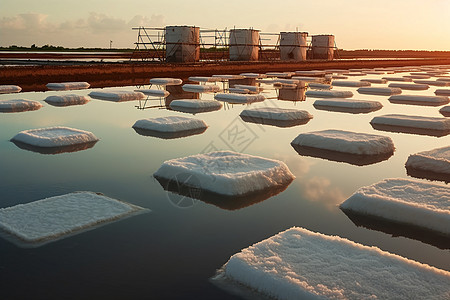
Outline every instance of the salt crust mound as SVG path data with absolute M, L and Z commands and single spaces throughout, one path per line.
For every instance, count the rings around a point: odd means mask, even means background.
M 324 71 L 315 70 L 312 70 L 308 71 L 295 71 L 295 74 L 301 76 L 325 76 L 326 72 Z
M 276 78 L 274 79 L 273 79 L 272 83 L 275 84 L 292 84 L 296 85 L 299 84 L 299 80 L 295 79 L 286 79 L 280 78 Z
M 383 84 L 387 83 L 387 80 L 383 79 L 374 79 L 369 78 L 365 79 L 361 79 L 360 81 L 361 81 L 377 84 Z
M 384 115 L 375 117 L 371 120 L 370 124 L 407 127 L 423 129 L 427 129 L 447 131 L 450 130 L 450 119 L 434 117 L 413 116 L 407 115 L 393 114 Z
M 353 87 L 357 87 L 370 86 L 371 84 L 370 82 L 364 81 L 356 81 L 338 80 L 334 80 L 332 83 L 333 86 Z
M 211 100 L 191 99 L 177 99 L 179 100 L 174 100 L 170 103 L 170 107 L 173 108 L 181 107 L 184 108 L 203 109 L 204 108 L 215 108 L 220 109 L 224 105 L 220 102 L 216 100 Z
M 260 94 L 253 94 L 249 95 L 243 94 L 225 93 L 222 93 L 220 94 L 216 94 L 214 97 L 216 100 L 233 103 L 247 103 L 260 102 L 265 100 L 266 99 L 264 95 Z
M 90 86 L 90 84 L 86 82 L 64 82 L 60 83 L 49 83 L 45 86 L 49 89 L 52 90 L 71 90 L 88 89 Z
M 143 210 L 143 208 L 90 192 L 76 192 L 44 199 L 33 202 L 0 209 L 0 229 L 9 233 L 26 242 L 34 243 L 46 241 L 58 238 L 99 224 L 113 221 L 137 212 Z
M 293 145 L 315 148 L 359 155 L 374 155 L 388 153 L 393 153 L 395 149 L 393 142 L 390 137 L 361 133 L 338 130 L 325 130 L 300 134 L 290 143 Z
M 433 150 L 425 151 L 410 155 L 407 160 L 406 164 L 406 168 L 410 168 L 437 173 L 450 174 L 450 146 L 439 148 Z
M 208 77 L 196 76 L 192 76 L 188 78 L 190 80 L 188 81 L 199 82 L 216 82 L 221 81 L 221 79 L 216 77 Z
M 450 89 L 436 89 L 435 94 L 435 95 L 442 96 L 450 96 Z
M 315 101 L 313 105 L 316 106 L 339 107 L 353 109 L 370 109 L 381 108 L 382 106 L 381 102 L 375 101 L 364 100 L 346 99 L 341 99 L 337 98 L 339 99 L 330 99 L 324 100 L 320 99 Z
M 450 84 L 450 82 L 443 81 L 425 80 L 414 80 L 414 83 L 421 84 L 423 84 L 435 86 L 449 86 Z
M 445 106 L 443 107 L 438 111 L 443 115 L 449 117 L 450 115 L 450 106 Z
M 0 100 L 0 112 L 20 112 L 37 110 L 41 108 L 43 106 L 40 102 L 36 101 L 29 100 L 23 99 L 15 99 L 13 100 Z
M 301 228 L 294 227 L 253 245 L 232 256 L 219 273 L 213 280 L 230 279 L 246 286 L 270 299 L 448 299 L 450 293 L 448 288 L 450 284 L 450 272 L 439 269 L 372 247 L 362 245 L 344 238 L 317 233 Z
M 350 91 L 335 91 L 337 90 L 331 91 L 326 91 L 322 90 L 314 91 L 309 90 L 311 91 L 306 91 L 305 95 L 309 97 L 324 98 L 349 98 L 353 96 L 353 93 Z
M 309 84 L 308 82 L 308 87 L 312 89 L 318 89 L 329 90 L 333 88 L 333 86 L 329 84 L 318 83 L 314 82 L 310 82 Z
M 240 89 L 246 89 L 253 93 L 259 93 L 263 91 L 263 88 L 258 86 L 247 85 L 243 85 L 237 84 L 233 87 Z
M 279 186 L 291 182 L 295 177 L 284 163 L 280 161 L 229 151 L 217 151 L 204 154 L 199 154 L 181 158 L 165 161 L 159 169 L 153 174 L 157 178 L 172 179 L 181 174 L 199 179 L 194 181 L 201 185 L 195 187 L 221 195 L 234 196 L 249 194 L 270 188 Z
M 203 93 L 208 92 L 220 92 L 221 90 L 221 88 L 217 85 L 206 85 L 188 84 L 184 84 L 182 87 L 183 90 L 189 92 Z
M 341 209 L 371 216 L 394 222 L 406 224 L 424 228 L 450 236 L 450 190 L 447 186 L 408 179 L 387 179 L 369 186 L 360 188 L 349 198 L 340 205 Z
M 52 96 L 48 96 L 44 101 L 50 104 L 60 106 L 78 105 L 82 105 L 87 103 L 90 101 L 86 96 L 82 96 L 74 94 L 67 94 L 69 95 Z
M 139 90 L 135 90 L 135 92 L 140 92 L 144 94 L 144 95 L 158 97 L 166 97 L 170 95 L 170 92 L 166 91 L 167 90 L 155 89 L 137 89 Z
M 126 101 L 141 100 L 146 98 L 144 94 L 140 92 L 124 91 L 93 91 L 88 94 L 92 98 L 111 101 L 118 102 Z
M 244 116 L 256 118 L 275 120 L 285 121 L 294 120 L 308 120 L 314 117 L 305 110 L 291 109 L 285 109 L 273 107 L 261 107 L 259 108 L 253 108 L 245 109 L 241 112 L 240 116 Z
M 15 85 L 0 85 L 0 94 L 17 93 L 21 91 L 23 89 L 19 86 Z
M 151 80 L 150 78 L 150 83 L 154 85 L 159 85 L 163 86 L 170 85 L 181 85 L 183 81 L 181 79 L 175 78 L 152 78 Z
M 396 81 L 407 82 L 411 82 L 414 81 L 410 78 L 400 77 L 384 77 L 381 79 L 384 79 L 388 81 Z
M 245 94 L 250 94 L 254 93 L 247 89 L 239 88 L 228 88 L 228 92 L 230 93 Z
M 62 147 L 72 145 L 83 144 L 88 143 L 95 142 L 99 140 L 94 134 L 88 131 L 81 130 L 67 127 L 51 127 L 47 128 L 34 129 L 22 131 L 13 137 L 11 140 L 21 142 L 30 145 L 38 147 Z
M 358 93 L 362 94 L 377 95 L 382 95 L 382 96 L 386 95 L 390 95 L 401 94 L 402 92 L 403 91 L 399 88 L 385 87 L 362 87 L 357 89 Z
M 167 117 L 162 117 L 146 119 L 142 119 L 135 122 L 135 124 L 131 127 L 147 130 L 162 132 L 178 132 L 206 128 L 209 126 L 202 120 L 180 116 L 169 116 Z
M 392 95 L 388 100 L 393 103 L 415 104 L 423 105 L 427 104 L 428 105 L 432 105 L 436 106 L 443 105 L 449 103 L 449 98 L 444 96 L 431 96 L 411 95 Z
M 400 83 L 396 82 L 398 83 L 391 83 L 387 86 L 391 88 L 398 88 L 408 90 L 425 90 L 429 89 L 429 85 L 425 84 L 407 83 Z

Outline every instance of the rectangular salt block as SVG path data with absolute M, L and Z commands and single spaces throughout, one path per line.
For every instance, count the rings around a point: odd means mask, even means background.
M 410 155 L 407 160 L 406 164 L 406 168 L 411 168 L 426 171 L 437 173 L 450 174 L 450 146 L 439 148 L 433 150 L 425 151 Z
M 71 90 L 86 89 L 90 87 L 90 84 L 86 82 L 64 82 L 60 83 L 49 83 L 46 85 L 48 89 L 53 90 Z
M 338 80 L 334 80 L 332 83 L 333 86 L 352 87 L 357 87 L 370 86 L 371 84 L 370 82 L 366 81 L 356 81 Z
M 127 101 L 140 100 L 146 98 L 144 94 L 140 92 L 128 91 L 93 91 L 89 93 L 89 96 L 96 99 L 112 101 L 117 102 Z
M 387 179 L 372 185 L 360 188 L 349 198 L 340 205 L 341 209 L 391 221 L 419 227 L 434 231 L 450 236 L 450 190 L 447 186 L 406 179 Z
M 377 95 L 383 95 L 381 96 L 390 95 L 401 94 L 402 92 L 403 91 L 399 88 L 385 87 L 362 87 L 357 89 L 358 93 L 362 94 Z
M 87 104 L 90 100 L 85 96 L 78 95 L 74 94 L 69 94 L 67 95 L 51 96 L 47 97 L 44 101 L 52 105 L 59 106 L 80 105 Z
M 377 101 L 361 100 L 341 99 L 330 99 L 324 100 L 320 99 L 315 101 L 313 105 L 316 107 L 330 107 L 343 108 L 351 110 L 351 109 L 360 110 L 366 110 L 370 111 L 377 110 L 382 108 L 382 104 Z
M 255 244 L 232 256 L 213 280 L 218 282 L 227 280 L 231 280 L 247 287 L 252 291 L 271 299 L 447 299 L 450 295 L 450 272 L 436 268 L 387 252 L 383 251 L 376 247 L 370 247 L 336 236 L 330 236 L 310 231 L 306 229 L 294 227 Z
M 94 134 L 88 131 L 81 130 L 67 127 L 48 127 L 50 128 L 45 128 L 26 130 L 19 133 L 12 138 L 12 141 L 16 141 L 24 143 L 30 145 L 38 147 L 61 147 L 65 146 L 95 142 L 99 140 Z
M 429 89 L 429 85 L 425 84 L 407 83 L 390 83 L 388 86 L 388 87 L 393 88 L 398 88 L 406 90 L 425 90 Z
M 150 78 L 150 83 L 156 85 L 164 85 L 162 86 L 169 85 L 178 85 L 182 84 L 182 80 L 177 78 L 152 78 L 151 80 Z
M 215 100 L 211 100 L 189 99 L 179 99 L 177 100 L 173 100 L 170 104 L 170 108 L 181 111 L 190 110 L 194 112 L 196 111 L 200 112 L 205 111 L 210 111 L 222 109 L 223 105 L 220 101 Z
M 214 97 L 216 100 L 221 101 L 233 103 L 247 103 L 260 102 L 265 100 L 266 99 L 264 95 L 260 94 L 254 94 L 250 95 L 244 94 L 224 93 L 219 93 L 221 94 L 216 94 Z
M 180 116 L 170 116 L 166 117 L 162 117 L 146 119 L 142 119 L 135 122 L 135 124 L 131 127 L 136 128 L 160 132 L 177 132 L 194 130 L 199 129 L 205 129 L 209 126 L 202 120 Z
M 6 208 L 0 209 L 0 229 L 1 229 L 25 242 L 34 243 L 38 243 L 56 239 L 100 224 L 110 222 L 144 210 L 143 208 L 91 192 L 75 192 L 67 194 L 48 198 L 25 204 L 21 204 Z
M 295 178 L 284 162 L 230 151 L 217 151 L 204 154 L 199 154 L 171 160 L 165 161 L 159 169 L 153 174 L 157 178 L 162 178 L 168 180 L 172 180 L 183 175 L 196 180 L 190 180 L 198 185 L 197 188 L 222 195 L 233 196 L 249 194 L 270 188 L 277 187 L 289 183 Z
M 21 91 L 23 89 L 19 86 L 15 85 L 0 85 L 0 94 L 15 93 L 17 93 Z
M 386 115 L 378 116 L 372 119 L 370 123 L 373 125 L 382 125 L 397 126 L 414 128 L 423 129 L 429 129 L 442 131 L 446 131 L 450 130 L 450 119 L 433 117 L 413 116 L 407 115 L 391 114 Z
M 273 107 L 261 107 L 259 108 L 252 108 L 243 110 L 240 115 L 243 116 L 258 118 L 266 119 L 287 121 L 290 120 L 308 120 L 314 117 L 305 110 L 291 109 L 285 109 Z
M 10 100 L 0 100 L 0 112 L 18 112 L 31 111 L 40 109 L 42 106 L 41 102 L 31 100 L 21 99 L 14 99 Z
M 140 92 L 144 94 L 144 95 L 158 97 L 166 97 L 170 95 L 170 92 L 166 91 L 167 90 L 155 89 L 141 89 L 139 90 L 135 90 L 135 92 Z
M 392 103 L 404 104 L 419 105 L 434 106 L 438 106 L 443 105 L 449 103 L 449 98 L 444 96 L 431 96 L 411 95 L 392 95 L 388 100 Z
M 363 133 L 359 133 L 339 130 L 324 130 L 314 132 L 299 134 L 291 143 L 292 145 L 315 148 L 340 152 L 362 155 L 374 155 L 388 153 L 393 153 L 395 149 L 392 139 L 388 137 L 384 136 Z
M 189 92 L 203 93 L 210 92 L 220 92 L 221 90 L 221 88 L 217 85 L 206 85 L 188 84 L 184 84 L 182 87 L 183 90 Z

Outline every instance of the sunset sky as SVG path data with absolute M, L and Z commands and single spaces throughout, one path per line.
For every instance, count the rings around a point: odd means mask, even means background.
M 279 1 L 257 0 L 230 0 L 226 1 L 208 0 L 186 1 L 175 0 L 169 1 L 147 1 L 139 0 L 117 1 L 93 0 L 0 0 L 0 46 L 8 46 L 12 45 L 27 46 L 34 44 L 41 46 L 47 44 L 69 47 L 109 47 L 109 41 L 113 40 L 113 47 L 122 48 L 133 48 L 138 34 L 130 28 L 138 26 L 194 25 L 204 29 L 247 28 L 252 27 L 264 33 L 278 33 L 282 31 L 305 31 L 311 34 L 335 34 L 338 48 L 349 49 L 381 49 L 450 50 L 450 0 L 325 0 L 317 1 L 287 0 Z

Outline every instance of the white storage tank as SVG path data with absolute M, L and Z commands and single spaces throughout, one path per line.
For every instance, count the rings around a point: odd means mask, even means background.
M 301 61 L 306 60 L 307 50 L 307 40 L 308 32 L 280 32 L 280 60 L 290 60 Z
M 195 62 L 199 61 L 200 57 L 200 31 L 199 27 L 189 26 L 167 26 L 165 29 L 166 55 L 166 62 Z
M 312 58 L 315 59 L 323 59 L 332 60 L 334 57 L 335 39 L 334 35 L 315 35 L 313 36 L 312 37 Z
M 259 54 L 259 30 L 247 29 L 231 29 L 229 37 L 229 56 L 231 61 L 254 61 L 258 60 Z

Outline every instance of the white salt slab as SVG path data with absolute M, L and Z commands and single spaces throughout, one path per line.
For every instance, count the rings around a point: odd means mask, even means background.
M 299 84 L 299 80 L 293 79 L 289 79 L 275 78 L 277 79 L 273 79 L 273 84 L 279 83 L 282 84 L 295 84 L 295 85 Z
M 356 87 L 371 86 L 371 83 L 366 81 L 356 81 L 338 80 L 334 80 L 333 82 L 332 80 L 332 85 L 335 86 L 352 87 Z
M 407 160 L 406 165 L 407 168 L 412 168 L 437 173 L 450 174 L 450 146 L 439 148 L 433 150 L 425 151 L 410 155 Z
M 292 79 L 304 82 L 315 82 L 320 83 L 324 82 L 324 79 L 320 77 L 316 77 L 298 76 L 293 76 Z
M 366 73 L 362 72 L 345 72 L 347 73 L 342 73 L 343 75 L 350 76 L 363 76 L 367 75 Z
M 181 85 L 183 81 L 181 79 L 177 78 L 152 78 L 151 80 L 150 78 L 150 83 L 154 85 L 159 85 L 163 86 L 172 85 Z
M 428 75 L 406 75 L 402 77 L 404 77 L 414 79 L 428 79 L 432 76 Z
M 52 90 L 71 90 L 88 89 L 90 86 L 90 84 L 86 82 L 64 82 L 60 83 L 49 83 L 45 86 L 49 89 Z
M 353 96 L 353 93 L 350 91 L 335 91 L 337 90 L 332 91 L 318 90 L 314 91 L 308 90 L 310 91 L 306 91 L 305 95 L 309 97 L 324 98 L 349 98 Z
M 174 100 L 170 103 L 170 108 L 177 111 L 192 112 L 192 113 L 201 112 L 212 111 L 222 109 L 223 105 L 220 101 L 214 100 L 187 99 L 180 99 Z
M 48 96 L 44 101 L 52 105 L 59 106 L 81 105 L 88 103 L 90 101 L 88 97 L 75 94 L 69 94 L 65 95 L 61 95 L 57 96 L 58 95 L 52 96 Z
M 334 88 L 333 87 L 333 86 L 329 84 L 318 83 L 314 82 L 310 82 L 309 84 L 308 82 L 308 87 L 312 89 L 331 90 L 330 89 Z
M 240 75 L 245 77 L 246 78 L 266 78 L 267 76 L 266 74 L 250 73 L 241 73 Z
M 296 73 L 294 72 L 268 72 L 266 73 L 267 77 L 276 77 L 285 78 L 290 77 Z
M 369 78 L 365 78 L 367 79 L 363 79 L 359 80 L 361 81 L 377 84 L 383 84 L 387 83 L 387 80 L 383 79 L 377 79 Z
M 330 236 L 297 227 L 293 227 L 255 244 L 232 256 L 213 280 L 220 281 L 231 280 L 247 287 L 254 292 L 262 294 L 264 299 L 396 299 L 447 299 L 449 291 L 448 287 L 450 283 L 450 272 L 433 267 L 387 252 L 383 251 L 376 247 L 365 246 L 337 236 Z
M 380 218 L 391 221 L 420 227 L 445 234 L 450 236 L 450 189 L 445 186 L 407 179 L 387 179 L 370 186 L 360 188 L 349 198 L 340 205 L 341 209 L 347 210 Z
M 167 90 L 155 89 L 137 89 L 139 90 L 135 90 L 135 92 L 140 92 L 144 94 L 144 95 L 158 97 L 166 97 L 170 95 L 170 92 L 166 91 Z
M 246 89 L 250 91 L 251 92 L 255 93 L 259 93 L 263 91 L 264 89 L 262 87 L 250 85 L 243 85 L 237 84 L 233 87 L 240 89 Z
M 450 117 L 450 106 L 445 106 L 443 107 L 438 111 L 441 113 L 441 114 L 447 117 Z
M 308 71 L 295 71 L 295 75 L 302 76 L 325 76 L 326 72 L 324 71 L 315 70 L 312 70 Z
M 425 90 L 429 89 L 429 85 L 425 84 L 407 83 L 391 83 L 387 86 L 393 88 L 398 88 L 408 90 Z
M 146 97 L 143 93 L 139 92 L 129 91 L 93 91 L 88 94 L 91 98 L 110 101 L 117 102 L 129 101 L 145 99 Z
M 417 105 L 423 105 L 438 106 L 443 105 L 449 103 L 449 98 L 445 96 L 431 96 L 411 95 L 392 95 L 388 100 L 392 103 L 408 104 Z
M 230 75 L 224 74 L 226 75 L 212 75 L 213 78 L 217 78 L 221 80 L 222 81 L 224 81 L 232 79 L 244 79 L 245 77 L 241 75 Z
M 258 108 L 253 108 L 245 109 L 241 112 L 240 116 L 244 116 L 249 117 L 265 119 L 285 121 L 296 120 L 308 120 L 314 117 L 305 110 L 291 109 L 286 109 L 274 107 L 260 107 Z
M 17 93 L 21 91 L 23 89 L 19 86 L 15 85 L 0 85 L 0 94 Z
M 10 100 L 0 100 L 0 112 L 18 112 L 31 111 L 40 109 L 43 105 L 40 102 L 36 101 L 29 100 L 23 99 L 12 99 Z
M 442 77 L 443 78 L 438 78 L 437 81 L 441 81 L 450 82 L 450 78 Z
M 244 94 L 224 93 L 219 93 L 221 94 L 216 94 L 214 97 L 216 100 L 233 103 L 247 103 L 260 102 L 265 100 L 266 99 L 264 95 L 260 94 Z
M 313 106 L 317 108 L 334 109 L 332 108 L 348 110 L 350 112 L 354 111 L 352 110 L 363 112 L 368 112 L 380 109 L 384 106 L 380 102 L 376 101 L 362 100 L 346 99 L 342 99 L 336 98 L 338 99 L 319 99 L 314 102 Z
M 339 130 L 325 130 L 299 134 L 290 144 L 303 147 L 308 147 L 334 151 L 353 154 L 364 155 L 374 155 L 388 153 L 393 153 L 395 149 L 392 139 L 389 137 L 377 135 Z
M 183 90 L 188 92 L 201 93 L 205 93 L 212 92 L 210 93 L 220 92 L 221 90 L 221 88 L 217 85 L 208 84 L 208 85 L 187 84 L 186 84 L 185 83 L 182 87 Z
M 436 89 L 435 94 L 435 95 L 442 96 L 450 96 L 450 89 Z
M 407 82 L 411 82 L 414 81 L 410 78 L 402 77 L 384 77 L 381 79 L 384 79 L 388 81 L 394 81 Z
M 399 88 L 385 87 L 362 87 L 357 89 L 358 93 L 363 94 L 375 95 L 379 95 L 383 96 L 390 95 L 401 94 L 402 92 L 403 91 Z
M 180 116 L 169 116 L 167 117 L 159 117 L 155 118 L 143 119 L 136 121 L 132 127 L 135 128 L 159 132 L 174 132 L 189 131 L 199 129 L 205 129 L 209 126 L 202 120 Z
M 76 233 L 94 226 L 117 220 L 144 210 L 143 208 L 91 192 L 77 192 L 64 195 L 52 197 L 25 204 L 20 204 L 10 207 L 0 209 L 0 229 L 1 229 L 26 242 L 33 243 L 47 242 L 59 238 Z
M 443 131 L 450 131 L 450 119 L 445 118 L 433 117 L 416 116 L 395 114 L 387 114 L 389 115 L 378 116 L 373 118 L 370 122 L 373 125 L 386 125 L 393 126 L 408 127 L 422 129 L 427 129 Z
M 450 84 L 450 82 L 434 80 L 414 80 L 414 83 L 421 84 L 423 84 L 435 86 L 449 86 Z
M 254 92 L 249 91 L 251 90 L 240 88 L 229 88 L 228 91 L 229 93 L 246 94 L 250 94 Z
M 165 161 L 163 164 L 154 174 L 155 178 L 173 179 L 176 175 L 183 174 L 190 177 L 195 177 L 198 185 L 197 188 L 222 195 L 235 196 L 248 194 L 290 183 L 295 177 L 290 171 L 284 162 L 230 151 L 217 151 L 204 154 L 199 154 L 181 158 Z
M 188 78 L 190 80 L 188 81 L 199 82 L 217 82 L 222 80 L 220 78 L 212 77 L 193 76 L 192 76 Z
M 72 145 L 83 144 L 88 143 L 95 142 L 99 140 L 94 134 L 88 131 L 81 130 L 67 127 L 50 127 L 46 128 L 34 129 L 22 131 L 13 137 L 11 140 L 19 142 L 38 147 L 62 147 Z

